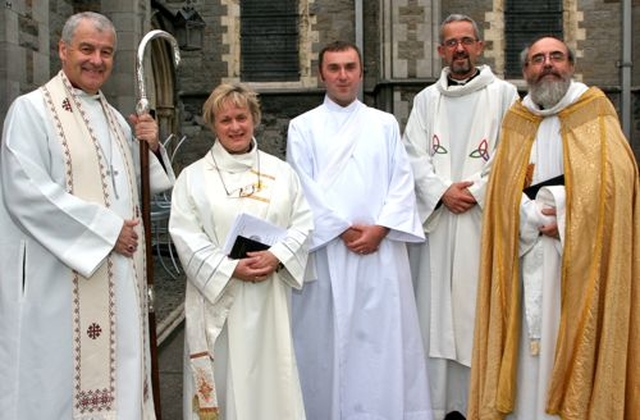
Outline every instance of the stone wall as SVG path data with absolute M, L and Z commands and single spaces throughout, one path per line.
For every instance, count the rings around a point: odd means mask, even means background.
M 506 0 L 481 0 L 474 2 L 459 0 L 438 1 L 426 0 L 363 0 L 364 100 L 367 104 L 394 113 L 402 128 L 406 123 L 414 95 L 437 78 L 441 62 L 436 50 L 439 21 L 451 13 L 465 13 L 478 21 L 486 43 L 484 61 L 500 74 L 503 65 L 502 48 L 502 11 Z M 81 10 L 101 10 L 112 17 L 118 28 L 122 43 L 117 57 L 114 78 L 105 85 L 105 93 L 125 114 L 132 110 L 134 98 L 132 65 L 136 40 L 153 25 L 171 32 L 173 15 L 186 2 L 178 0 L 101 1 L 97 0 L 51 0 L 47 2 L 13 0 L 5 3 L 0 19 L 0 112 L 2 119 L 11 101 L 18 95 L 32 90 L 50 78 L 60 68 L 57 45 L 62 25 L 71 13 Z M 261 146 L 279 156 L 284 156 L 287 125 L 291 118 L 319 104 L 323 95 L 322 85 L 317 81 L 317 54 L 323 45 L 338 38 L 355 41 L 355 0 L 299 0 L 303 16 L 301 34 L 301 82 L 296 84 L 252 84 L 260 94 L 264 109 L 263 122 L 258 130 Z M 193 0 L 192 4 L 205 21 L 204 48 L 200 51 L 182 51 L 182 63 L 176 74 L 179 133 L 189 135 L 189 144 L 182 152 L 185 161 L 199 158 L 212 142 L 209 128 L 204 126 L 200 117 L 202 105 L 213 88 L 223 80 L 237 80 L 238 40 L 236 35 L 238 7 L 238 0 Z M 578 75 L 585 83 L 602 87 L 619 110 L 620 74 L 618 66 L 621 44 L 621 0 L 564 0 L 567 38 L 576 45 Z M 640 156 L 640 65 L 633 66 L 632 147 Z M 640 35 L 640 0 L 634 0 L 633 16 L 634 40 Z M 635 63 L 639 63 L 640 42 L 633 43 Z

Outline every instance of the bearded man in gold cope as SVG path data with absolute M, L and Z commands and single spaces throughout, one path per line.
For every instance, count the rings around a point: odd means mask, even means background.
M 564 42 L 552 37 L 544 37 L 533 42 L 523 53 L 523 73 L 529 87 L 528 95 L 512 107 L 503 120 L 502 135 L 489 183 L 485 213 L 468 419 L 475 419 L 632 419 L 640 413 L 639 308 L 640 251 L 637 245 L 640 237 L 640 190 L 636 161 L 621 129 L 615 109 L 601 90 L 571 80 L 575 70 L 574 55 Z

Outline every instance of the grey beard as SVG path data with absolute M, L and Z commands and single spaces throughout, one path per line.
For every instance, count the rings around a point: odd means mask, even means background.
M 556 105 L 566 94 L 570 86 L 571 80 L 570 78 L 559 80 L 543 80 L 535 84 L 530 84 L 529 87 L 530 91 L 529 91 L 532 101 L 545 109 L 549 109 Z
M 463 65 L 451 65 L 450 67 L 451 74 L 462 75 L 469 73 L 471 69 L 470 62 L 468 58 Z

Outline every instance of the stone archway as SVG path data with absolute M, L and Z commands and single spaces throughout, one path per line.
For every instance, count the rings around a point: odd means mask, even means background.
M 157 39 L 152 41 L 150 58 L 151 64 L 151 77 L 152 81 L 151 86 L 148 87 L 151 106 L 156 110 L 156 117 L 158 121 L 161 139 L 165 139 L 171 134 L 177 135 L 179 118 L 178 111 L 176 105 L 176 70 L 173 61 L 173 53 L 171 48 L 165 40 Z

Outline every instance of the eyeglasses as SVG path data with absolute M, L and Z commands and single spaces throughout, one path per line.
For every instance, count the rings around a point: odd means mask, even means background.
M 258 183 L 253 183 L 243 187 L 230 191 L 226 191 L 226 185 L 223 184 L 223 188 L 224 187 L 228 197 L 233 198 L 243 198 L 248 197 L 252 195 L 260 190 L 259 179 L 259 172 L 258 174 Z
M 464 47 L 468 47 L 472 45 L 478 41 L 474 38 L 468 37 L 464 37 L 460 39 L 451 38 L 453 39 L 450 39 L 446 40 L 441 44 L 444 46 L 450 49 L 454 49 L 455 48 L 460 44 Z
M 562 63 L 566 60 L 566 56 L 563 52 L 555 51 L 548 54 L 541 53 L 533 55 L 527 62 L 527 64 L 532 63 L 530 64 L 537 65 L 541 65 L 545 63 L 547 59 L 552 63 Z

